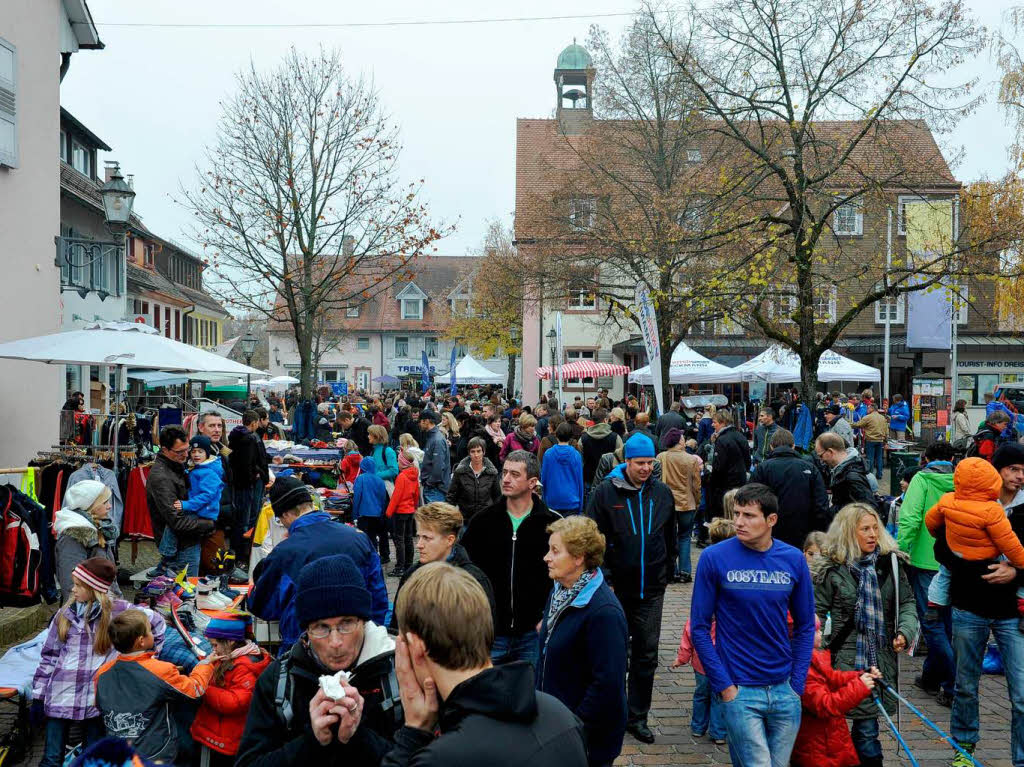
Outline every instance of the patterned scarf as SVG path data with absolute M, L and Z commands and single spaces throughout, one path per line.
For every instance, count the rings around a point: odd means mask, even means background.
M 489 424 L 484 428 L 491 437 L 495 444 L 499 445 L 503 443 L 505 436 L 500 426 L 493 427 Z
M 855 668 L 865 670 L 878 665 L 878 650 L 886 638 L 883 606 L 876 566 L 879 554 L 877 547 L 873 552 L 863 557 L 857 562 L 850 565 L 858 584 L 855 618 L 857 633 Z
M 595 577 L 597 569 L 584 571 L 574 584 L 570 588 L 566 588 L 559 583 L 555 584 L 547 616 L 547 637 L 549 638 L 559 616 L 575 599 L 586 585 Z

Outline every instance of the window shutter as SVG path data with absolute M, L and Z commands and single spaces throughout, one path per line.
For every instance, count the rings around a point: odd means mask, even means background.
M 17 86 L 17 64 L 16 47 L 0 37 L 0 164 L 13 168 L 18 167 L 18 152 L 16 102 Z

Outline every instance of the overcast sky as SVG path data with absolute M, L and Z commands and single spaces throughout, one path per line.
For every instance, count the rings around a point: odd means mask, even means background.
M 487 220 L 496 216 L 511 224 L 515 189 L 515 118 L 551 116 L 554 108 L 553 68 L 559 51 L 575 37 L 582 43 L 592 22 L 616 31 L 628 23 L 628 16 L 495 23 L 349 28 L 164 28 L 117 26 L 112 24 L 318 24 L 624 13 L 637 8 L 630 0 L 520 0 L 504 4 L 449 0 L 394 0 L 366 5 L 333 0 L 183 0 L 142 3 L 131 0 L 88 0 L 106 49 L 76 54 L 62 86 L 61 104 L 115 149 L 100 159 L 117 159 L 135 177 L 136 209 L 150 229 L 167 238 L 186 239 L 188 216 L 170 199 L 182 183 L 190 184 L 206 143 L 211 142 L 220 112 L 219 101 L 233 90 L 233 74 L 253 60 L 259 68 L 273 68 L 292 44 L 305 51 L 338 46 L 350 68 L 373 76 L 386 106 L 401 127 L 404 148 L 400 165 L 404 179 L 425 178 L 424 196 L 435 218 L 458 223 L 457 231 L 438 245 L 440 254 L 461 256 L 481 242 Z M 997 70 L 990 56 L 980 56 L 964 72 L 981 77 L 990 101 L 950 135 L 938 137 L 949 160 L 966 151 L 954 171 L 963 182 L 1001 174 L 1006 165 L 1007 122 L 994 104 Z M 984 26 L 996 27 L 1010 0 L 966 0 Z

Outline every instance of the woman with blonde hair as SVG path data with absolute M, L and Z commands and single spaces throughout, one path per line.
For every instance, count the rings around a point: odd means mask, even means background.
M 906 571 L 907 556 L 900 551 L 873 506 L 859 502 L 846 505 L 837 513 L 827 533 L 822 554 L 812 564 L 812 576 L 815 586 L 816 612 L 823 623 L 831 616 L 831 632 L 823 639 L 822 648 L 831 650 L 833 666 L 838 669 L 868 671 L 878 668 L 887 684 L 895 685 L 897 674 L 896 653 L 903 652 L 917 635 L 918 623 L 914 597 Z M 847 714 L 852 720 L 851 735 L 861 765 L 882 765 L 882 750 L 878 738 L 877 708 L 873 700 L 865 700 Z M 891 714 L 895 709 L 895 702 L 886 696 L 883 703 Z
M 63 507 L 54 517 L 53 530 L 56 537 L 54 556 L 56 575 L 63 599 L 67 600 L 72 588 L 72 572 L 80 563 L 89 558 L 98 557 L 114 562 L 113 546 L 117 537 L 117 529 L 110 517 L 112 491 L 99 480 L 83 480 L 69 487 L 65 493 Z M 111 592 L 120 597 L 121 593 L 115 581 Z
M 440 431 L 446 436 L 450 446 L 454 446 L 459 437 L 459 427 L 456 417 L 449 411 L 443 411 L 441 415 Z

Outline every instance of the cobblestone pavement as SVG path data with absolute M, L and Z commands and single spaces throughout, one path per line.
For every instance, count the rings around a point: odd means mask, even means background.
M 656 676 L 651 715 L 649 723 L 656 735 L 656 742 L 650 745 L 640 744 L 627 734 L 621 756 L 615 765 L 730 765 L 727 747 L 714 745 L 707 737 L 693 738 L 689 726 L 694 680 L 691 668 L 669 669 L 676 655 L 681 628 L 689 614 L 692 585 L 671 585 L 666 596 L 660 650 L 659 670 Z M 980 690 L 981 743 L 975 758 L 987 767 L 1010 767 L 1009 750 L 1010 708 L 1004 678 L 1000 676 L 983 676 Z M 910 712 L 904 711 L 902 732 L 922 767 L 936 767 L 949 764 L 953 751 Z M 905 696 L 941 727 L 948 730 L 949 710 L 940 706 L 913 685 L 913 679 L 920 670 L 921 659 L 904 657 L 902 665 L 902 686 Z M 151 567 L 159 559 L 153 545 L 140 544 L 135 570 Z M 888 762 L 910 764 L 904 756 L 896 757 L 895 739 L 883 733 L 882 740 Z M 37 765 L 42 757 L 42 732 L 35 732 L 26 765 Z M 9 729 L 13 720 L 7 709 L 0 708 L 0 736 Z M 389 594 L 393 596 L 397 587 L 397 578 L 387 578 Z M 129 548 L 125 543 L 121 550 L 123 566 L 129 562 Z M 693 549 L 694 565 L 701 550 Z

